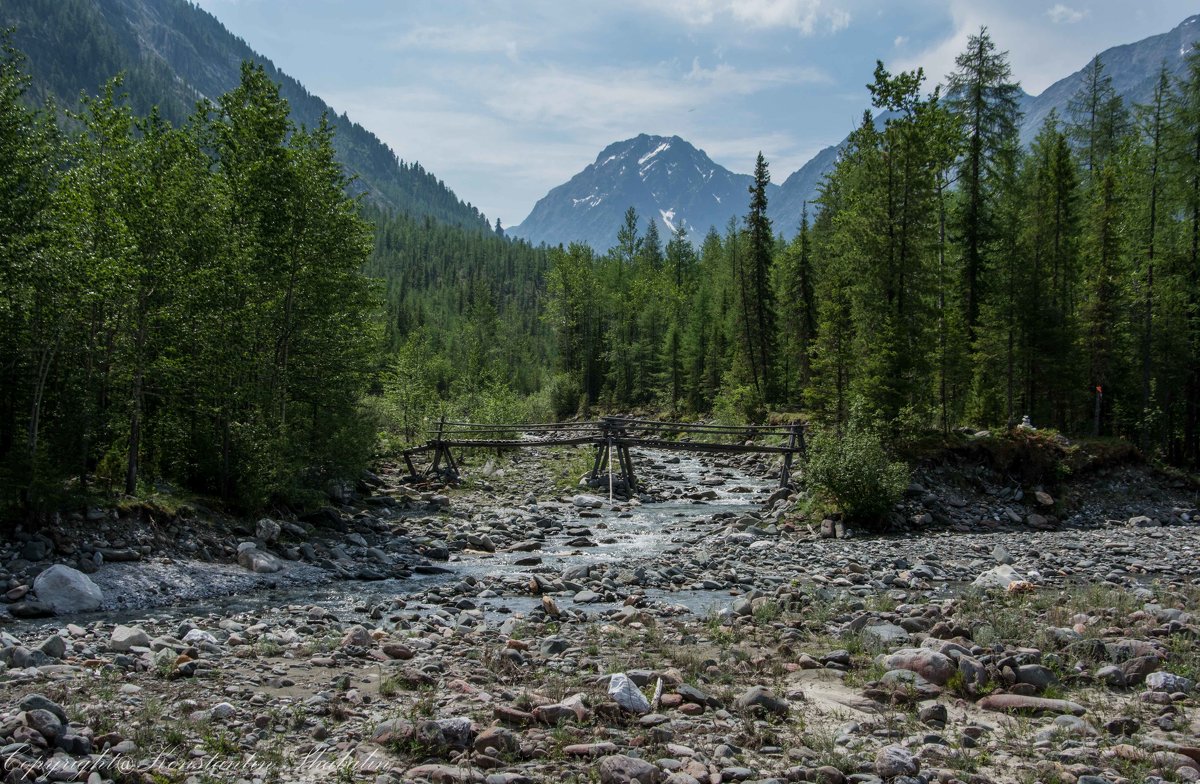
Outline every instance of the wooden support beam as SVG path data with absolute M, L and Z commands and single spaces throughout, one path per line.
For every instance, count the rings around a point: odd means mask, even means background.
M 780 488 L 787 487 L 790 480 L 790 476 L 794 453 L 793 451 L 789 451 L 784 455 L 783 464 L 780 477 Z M 788 448 L 794 450 L 797 446 L 797 426 L 793 426 L 788 441 Z
M 623 456 L 625 468 L 625 477 L 627 489 L 631 496 L 637 493 L 637 481 L 634 472 L 631 455 L 627 446 L 619 448 Z
M 597 445 L 594 463 L 590 476 L 591 481 L 599 479 L 601 470 L 604 465 L 604 460 L 607 450 L 607 441 L 599 441 Z

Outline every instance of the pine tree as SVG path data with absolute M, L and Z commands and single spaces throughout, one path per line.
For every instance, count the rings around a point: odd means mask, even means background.
M 1141 290 L 1140 341 L 1141 409 L 1138 418 L 1139 439 L 1142 449 L 1148 451 L 1151 444 L 1155 418 L 1153 392 L 1155 329 L 1155 267 L 1160 247 L 1160 231 L 1164 216 L 1163 206 L 1166 168 L 1165 152 L 1167 111 L 1171 85 L 1165 64 L 1161 69 L 1150 103 L 1137 109 L 1138 124 L 1143 143 L 1136 148 L 1141 177 L 1137 178 L 1139 196 L 1134 199 L 1134 205 L 1144 205 L 1144 211 L 1140 214 L 1137 231 L 1139 242 L 1138 256 L 1140 260 L 1136 283 Z
M 1172 320 L 1179 327 L 1178 352 L 1167 356 L 1179 366 L 1182 385 L 1182 396 L 1168 400 L 1168 426 L 1172 442 L 1168 455 L 1176 462 L 1194 466 L 1200 463 L 1200 48 L 1194 47 L 1187 57 L 1185 74 L 1177 83 L 1170 97 L 1168 138 L 1172 188 L 1172 205 L 1178 220 L 1170 270 L 1169 292 L 1178 301 L 1177 314 Z
M 773 346 L 775 335 L 774 301 L 770 281 L 774 242 L 770 220 L 767 216 L 767 202 L 766 189 L 771 179 L 761 151 L 756 158 L 749 211 L 745 218 L 746 239 L 744 253 L 735 254 L 733 269 L 738 288 L 738 316 L 740 341 L 739 348 L 756 394 L 764 401 L 774 400 Z
M 1067 113 L 1069 120 L 1068 133 L 1083 162 L 1085 173 L 1089 178 L 1102 163 L 1116 153 L 1121 141 L 1129 130 L 1129 115 L 1120 96 L 1112 85 L 1112 78 L 1105 73 L 1101 59 L 1097 55 L 1089 64 L 1085 72 L 1084 83 L 1068 103 Z
M 781 355 L 784 365 L 780 370 L 782 381 L 781 399 L 788 404 L 798 407 L 804 407 L 803 391 L 811 382 L 811 354 L 816 336 L 817 313 L 814 292 L 814 275 L 808 210 L 806 202 L 802 207 L 801 221 L 798 234 L 781 255 L 776 266 L 777 281 L 775 290 L 779 292 L 781 323 L 780 337 Z
M 1052 112 L 1046 119 L 1032 146 L 1026 167 L 1022 219 L 1025 231 L 1021 244 L 1027 269 L 1027 286 L 1021 328 L 1026 348 L 1024 405 L 1036 424 L 1044 422 L 1066 430 L 1074 390 L 1079 384 L 1076 367 L 1076 313 L 1079 270 L 1078 254 L 1080 221 L 1077 167 L 1066 135 L 1059 129 L 1057 115 Z
M 30 510 L 30 488 L 38 482 L 40 432 L 55 361 L 63 350 L 64 317 L 72 311 L 71 287 L 60 255 L 49 251 L 52 197 L 55 190 L 58 137 L 53 106 L 43 114 L 28 107 L 29 78 L 24 71 L 24 56 L 10 45 L 9 34 L 0 30 L 0 206 L 0 333 L 0 515 L 21 505 L 27 514 Z
M 1010 169 L 1020 115 L 1018 104 L 1020 86 L 1012 80 L 1006 52 L 998 52 L 986 29 L 981 27 L 979 34 L 969 38 L 966 50 L 956 57 L 956 69 L 948 78 L 947 101 L 948 108 L 961 118 L 965 139 L 963 155 L 958 168 L 958 191 L 961 198 L 956 227 L 962 246 L 962 269 L 967 335 L 972 343 L 975 339 L 981 305 L 986 295 L 982 288 L 988 277 L 994 245 L 1000 228 L 996 226 L 997 181 L 1002 169 Z
M 1124 278 L 1122 237 L 1125 212 L 1118 187 L 1120 155 L 1130 129 L 1128 112 L 1097 56 L 1088 68 L 1084 85 L 1070 103 L 1072 123 L 1067 130 L 1077 146 L 1085 168 L 1084 190 L 1085 224 L 1082 261 L 1081 345 L 1088 362 L 1088 388 L 1093 402 L 1092 433 L 1099 436 L 1102 425 L 1110 416 L 1114 398 L 1119 392 L 1109 383 L 1117 373 L 1117 343 L 1124 328 L 1124 317 L 1127 309 L 1119 299 L 1127 292 L 1118 282 Z

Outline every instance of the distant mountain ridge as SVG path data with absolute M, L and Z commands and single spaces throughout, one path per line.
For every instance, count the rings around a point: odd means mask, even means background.
M 1165 65 L 1171 77 L 1181 77 L 1185 69 L 1185 56 L 1194 44 L 1200 40 L 1200 15 L 1193 15 L 1170 31 L 1135 42 L 1110 48 L 1099 54 L 1106 74 L 1112 78 L 1114 89 L 1124 98 L 1127 105 L 1150 102 L 1161 66 Z M 1084 85 L 1086 67 L 1056 82 L 1024 105 L 1025 115 L 1021 128 L 1021 141 L 1026 144 L 1034 138 L 1050 111 L 1056 109 L 1060 116 L 1064 115 L 1070 98 Z
M 740 218 L 748 209 L 750 176 L 725 169 L 681 138 L 643 135 L 608 146 L 593 163 L 537 202 L 527 219 L 507 232 L 535 243 L 556 244 L 583 241 L 602 251 L 613 245 L 627 206 L 634 206 L 642 217 L 660 217 L 662 228 L 683 222 L 694 242 L 699 242 L 710 227 L 723 228 L 731 218 Z M 1110 48 L 1098 54 L 1117 91 L 1129 104 L 1149 101 L 1163 63 L 1172 76 L 1183 75 L 1186 52 L 1200 39 L 1200 15 L 1194 15 L 1170 31 L 1129 44 Z M 831 171 L 848 138 L 817 153 L 812 159 L 768 191 L 768 209 L 775 231 L 790 237 L 797 232 L 804 203 L 815 201 L 822 178 Z M 1086 66 L 1053 84 L 1036 97 L 1022 93 L 1021 105 L 1024 115 L 1019 133 L 1022 143 L 1030 142 L 1052 109 L 1065 117 L 1069 100 L 1083 84 Z M 701 182 L 690 176 L 683 164 L 673 176 L 661 177 L 661 171 L 653 173 L 654 186 L 647 184 L 640 169 L 625 165 L 625 156 L 667 143 L 672 149 L 699 152 L 713 173 Z M 669 224 L 661 215 L 672 215 Z
M 572 226 L 571 241 L 581 241 L 603 250 L 615 243 L 616 227 L 620 226 L 628 207 L 633 206 L 643 219 L 657 219 L 664 240 L 681 225 L 697 240 L 712 224 L 720 227 L 746 203 L 752 178 L 744 174 L 736 174 L 713 162 L 709 156 L 678 136 L 665 137 L 645 134 L 607 146 L 584 170 L 550 192 L 538 202 L 528 218 L 518 226 L 507 229 L 508 234 L 539 242 L 559 234 L 562 226 Z M 770 185 L 767 197 L 778 196 L 779 186 Z
M 324 112 L 334 127 L 337 159 L 356 180 L 353 187 L 383 207 L 456 225 L 486 228 L 487 220 L 477 209 L 459 199 L 444 183 L 417 163 L 405 163 L 375 135 L 332 108 L 226 29 L 215 17 L 186 0 L 3 0 L 0 4 L 0 29 L 16 27 L 12 42 L 27 55 L 34 99 L 53 98 L 60 107 L 76 107 L 80 93 L 95 94 L 109 78 L 122 71 L 126 75 L 122 89 L 128 93 L 134 110 L 145 115 L 156 104 L 165 118 L 177 124 L 189 117 L 200 97 L 214 100 L 237 85 L 243 60 L 261 64 L 270 78 L 279 84 L 296 123 L 315 128 Z

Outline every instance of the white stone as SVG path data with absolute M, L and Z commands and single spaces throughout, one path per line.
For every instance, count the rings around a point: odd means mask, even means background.
M 1163 671 L 1157 671 L 1146 676 L 1145 683 L 1151 690 L 1172 692 L 1171 693 L 1181 692 L 1188 693 L 1195 687 L 1195 682 L 1187 678 Z
M 192 629 L 183 637 L 183 642 L 192 643 L 202 643 L 217 644 L 216 638 L 209 633 L 199 629 Z
M 258 538 L 267 543 L 272 543 L 276 541 L 281 533 L 282 527 L 279 523 L 268 518 L 263 518 L 258 521 L 256 525 L 256 534 Z
M 56 564 L 41 572 L 34 581 L 33 588 L 39 600 L 51 606 L 57 614 L 92 611 L 99 608 L 103 600 L 102 591 L 88 576 L 77 570 L 61 564 Z
M 617 673 L 611 676 L 608 688 L 608 694 L 621 708 L 632 713 L 641 714 L 648 713 L 651 709 L 650 703 L 633 681 L 624 673 Z
M 972 586 L 988 589 L 1006 589 L 1012 584 L 1026 579 L 1011 566 L 1006 564 L 1001 564 L 978 575 L 974 581 Z
M 272 573 L 280 571 L 283 567 L 283 562 L 271 553 L 251 548 L 243 550 L 239 547 L 238 563 L 245 568 L 257 573 Z
M 222 720 L 227 719 L 235 715 L 236 711 L 233 705 L 227 702 L 222 702 L 212 707 L 209 714 L 212 719 L 217 720 Z
M 114 652 L 127 652 L 134 647 L 150 647 L 150 638 L 146 632 L 138 627 L 131 627 L 119 625 L 113 630 L 108 647 Z

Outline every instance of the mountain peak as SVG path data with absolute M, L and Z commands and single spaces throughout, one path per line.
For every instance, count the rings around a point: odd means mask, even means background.
M 508 232 L 536 243 L 556 244 L 582 241 L 601 251 L 612 246 L 630 205 L 640 214 L 643 232 L 647 220 L 656 220 L 660 235 L 667 236 L 682 226 L 696 240 L 714 226 L 721 230 L 730 218 L 746 211 L 751 176 L 734 173 L 712 161 L 706 153 L 678 135 L 666 136 L 643 134 L 610 144 L 599 153 L 594 162 L 538 202 L 526 220 Z

